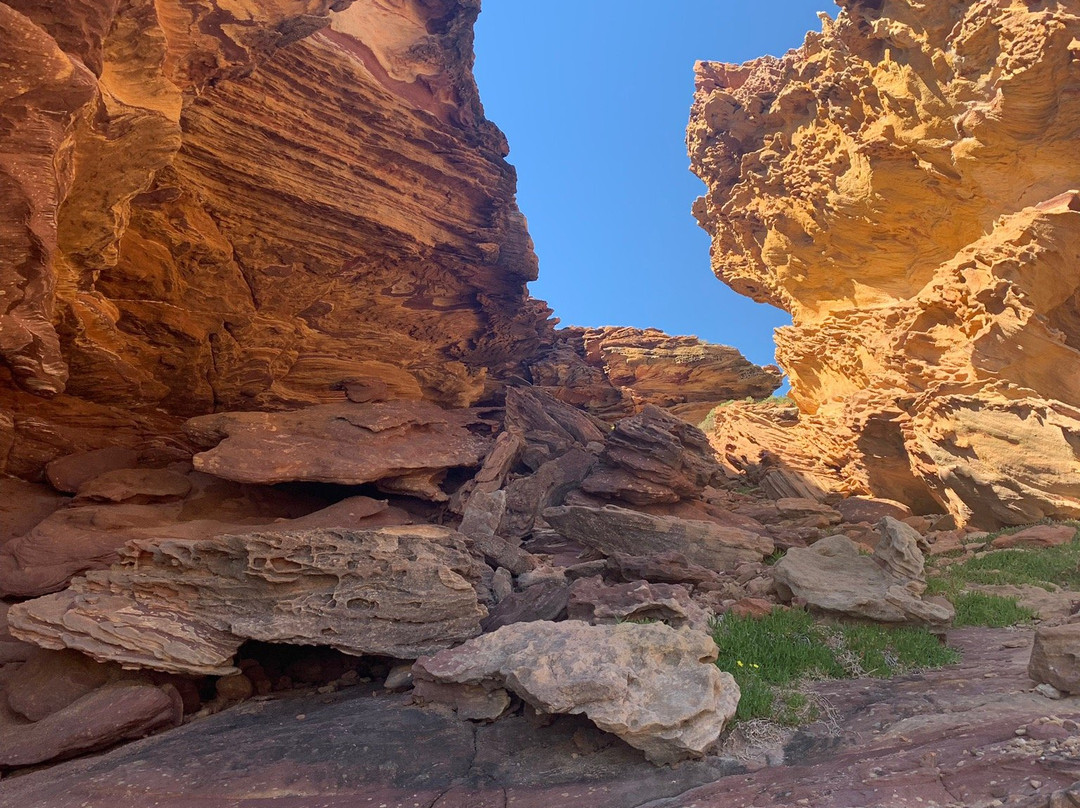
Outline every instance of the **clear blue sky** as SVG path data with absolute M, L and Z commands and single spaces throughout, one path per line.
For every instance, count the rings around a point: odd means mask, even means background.
M 734 294 L 711 274 L 708 239 L 690 214 L 691 204 L 705 187 L 688 169 L 684 135 L 693 93 L 693 64 L 697 59 L 739 62 L 767 53 L 777 55 L 801 44 L 808 29 L 820 30 L 817 10 L 837 11 L 830 0 L 771 0 L 767 2 L 704 0 L 485 0 L 476 31 L 476 75 L 487 116 L 506 132 L 519 176 L 519 204 L 528 221 L 540 260 L 540 280 L 529 286 L 534 296 L 547 300 L 564 325 L 657 327 L 673 334 L 693 334 L 708 341 L 737 346 L 756 363 L 773 362 L 772 329 L 790 321 L 787 314 Z

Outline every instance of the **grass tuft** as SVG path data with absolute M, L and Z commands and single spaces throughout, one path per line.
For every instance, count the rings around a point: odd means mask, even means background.
M 962 592 L 952 597 L 952 602 L 956 610 L 956 617 L 954 622 L 956 626 L 971 626 L 1004 627 L 1030 622 L 1035 618 L 1035 613 L 1028 609 L 1019 605 L 1016 597 L 1005 597 L 978 592 Z
M 757 619 L 729 614 L 714 623 L 713 634 L 720 651 L 717 665 L 734 676 L 743 693 L 734 720 L 739 721 L 767 718 L 789 725 L 801 724 L 815 717 L 811 702 L 795 688 L 808 679 L 856 677 L 865 675 L 886 677 L 949 664 L 959 659 L 957 652 L 940 644 L 937 638 L 924 630 L 904 628 L 886 628 L 874 625 L 818 624 L 806 611 L 777 609 L 764 618 Z

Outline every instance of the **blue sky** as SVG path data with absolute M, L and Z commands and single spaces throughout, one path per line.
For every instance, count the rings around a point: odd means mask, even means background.
M 773 362 L 772 329 L 789 321 L 788 314 L 734 294 L 710 273 L 709 240 L 690 215 L 691 204 L 705 187 L 689 170 L 683 135 L 693 95 L 693 64 L 697 59 L 739 62 L 767 53 L 778 55 L 801 44 L 807 30 L 821 29 L 815 11 L 836 12 L 830 0 L 771 0 L 767 3 L 708 0 L 486 0 L 476 28 L 476 75 L 487 116 L 506 132 L 519 176 L 519 204 L 528 221 L 540 260 L 540 280 L 529 286 L 534 296 L 547 300 L 564 325 L 657 327 L 673 334 L 693 334 L 708 341 L 737 346 L 756 363 Z

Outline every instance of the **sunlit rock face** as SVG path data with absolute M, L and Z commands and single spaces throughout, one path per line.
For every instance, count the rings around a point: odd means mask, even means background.
M 515 181 L 503 135 L 484 118 L 472 74 L 472 31 L 479 0 L 111 0 L 107 3 L 0 1 L 0 443 L 0 470 L 28 476 L 54 455 L 100 445 L 178 434 L 182 418 L 221 409 L 273 409 L 344 400 L 349 385 L 378 390 L 384 397 L 426 399 L 448 407 L 473 404 L 548 339 L 547 307 L 527 297 L 525 283 L 536 276 L 536 257 L 514 197 Z
M 694 169 L 710 188 L 694 212 L 713 240 L 713 268 L 720 279 L 745 295 L 790 311 L 794 324 L 777 332 L 778 360 L 788 375 L 803 421 L 782 431 L 793 438 L 796 468 L 815 450 L 816 482 L 848 493 L 869 492 L 927 508 L 944 506 L 965 522 L 987 526 L 1080 515 L 1080 273 L 1080 166 L 1075 157 L 1080 118 L 1080 13 L 1072 2 L 840 0 L 841 14 L 783 58 L 764 57 L 740 66 L 700 62 L 688 141 Z M 738 439 L 717 435 L 717 443 L 745 445 L 752 419 L 734 417 Z M 763 447 L 782 466 L 784 441 Z M 826 457 L 831 447 L 842 447 L 843 456 Z

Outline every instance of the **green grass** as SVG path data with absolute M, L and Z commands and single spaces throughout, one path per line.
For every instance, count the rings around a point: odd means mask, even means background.
M 1024 548 L 984 551 L 979 556 L 943 566 L 938 559 L 930 566 L 926 595 L 943 595 L 951 601 L 957 612 L 955 625 L 1001 627 L 1028 622 L 1036 616 L 1032 611 L 1018 605 L 1016 597 L 1003 597 L 968 590 L 972 586 L 1035 586 L 1047 589 L 1055 588 L 1080 589 L 1080 541 L 1075 536 L 1072 542 L 1051 548 Z M 1025 528 L 1019 527 L 995 532 L 979 540 L 979 545 L 986 547 L 996 538 Z
M 936 637 L 923 630 L 902 628 L 890 629 L 875 625 L 819 624 L 806 611 L 777 609 L 763 619 L 727 615 L 713 625 L 713 634 L 720 651 L 717 666 L 733 675 L 743 693 L 735 717 L 735 721 L 768 718 L 790 726 L 814 719 L 813 706 L 803 694 L 790 691 L 804 680 L 826 678 L 847 678 L 865 675 L 887 677 L 957 662 L 957 652 L 940 644 Z
M 1073 542 L 1055 547 L 1040 549 L 1014 549 L 993 551 L 941 568 L 928 582 L 928 593 L 935 594 L 956 595 L 970 584 L 993 585 L 1033 585 L 1048 589 L 1050 584 L 1069 589 L 1080 589 L 1080 542 Z
M 1016 597 L 1005 597 L 977 592 L 962 592 L 950 598 L 956 610 L 955 626 L 966 626 L 1005 627 L 1029 622 L 1034 619 L 1035 613 L 1028 609 L 1019 605 Z

